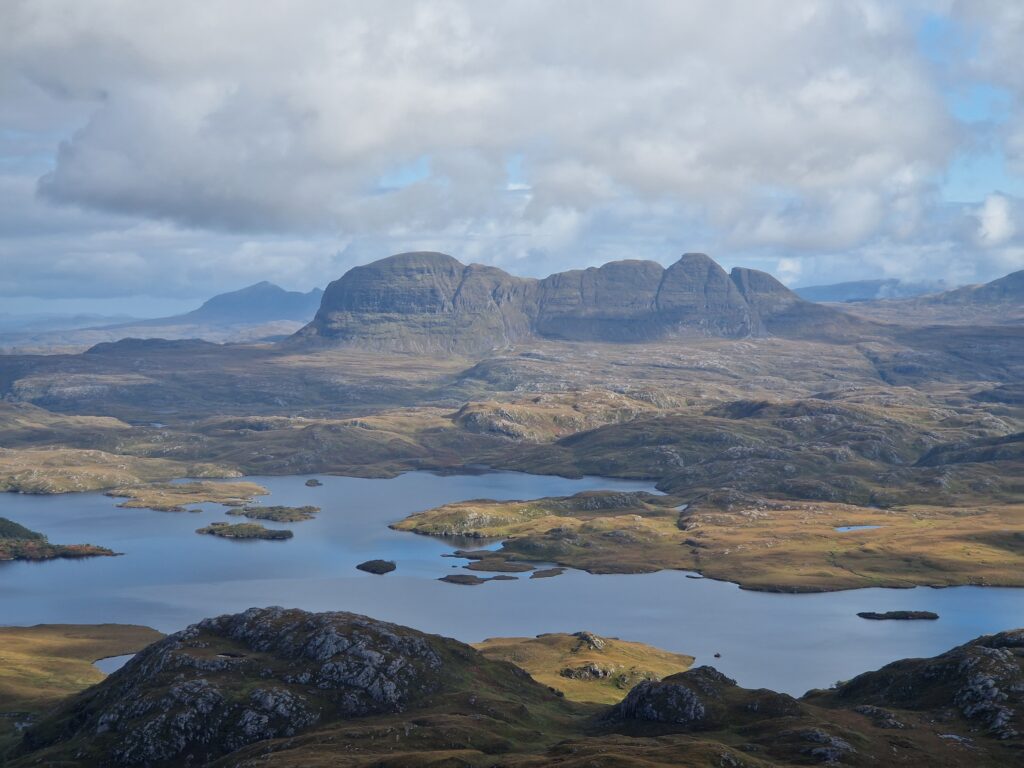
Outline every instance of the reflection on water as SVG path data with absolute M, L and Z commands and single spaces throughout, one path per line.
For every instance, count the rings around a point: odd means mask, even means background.
M 126 554 L 119 558 L 0 564 L 0 624 L 125 622 L 173 631 L 204 617 L 269 604 L 320 610 L 350 610 L 471 641 L 488 637 L 584 630 L 641 641 L 696 656 L 750 686 L 765 686 L 796 693 L 835 682 L 900 657 L 931 655 L 984 633 L 1024 625 L 1024 590 L 974 588 L 852 591 L 831 594 L 787 595 L 752 592 L 709 579 L 690 579 L 684 572 L 594 576 L 574 570 L 552 579 L 520 579 L 468 588 L 436 581 L 467 561 L 441 557 L 462 545 L 388 529 L 387 524 L 414 512 L 444 503 L 476 498 L 523 499 L 566 494 L 589 489 L 650 490 L 649 484 L 591 478 L 574 480 L 509 473 L 444 477 L 414 472 L 390 480 L 322 477 L 323 487 L 305 487 L 306 477 L 251 478 L 272 490 L 264 504 L 318 505 L 324 509 L 314 520 L 285 525 L 296 533 L 290 541 L 238 542 L 193 534 L 195 529 L 226 517 L 221 506 L 205 505 L 195 514 L 117 508 L 117 500 L 98 494 L 54 496 L 0 495 L 0 513 L 63 543 L 96 543 Z M 939 622 L 864 622 L 857 611 L 932 610 L 942 615 Z M 354 566 L 373 557 L 396 561 L 399 569 L 383 577 L 359 572 Z M 497 543 L 472 540 L 469 549 Z

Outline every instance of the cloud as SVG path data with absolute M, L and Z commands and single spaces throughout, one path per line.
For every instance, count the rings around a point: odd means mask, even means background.
M 936 225 L 941 174 L 969 138 L 949 112 L 935 65 L 919 51 L 915 24 L 922 8 L 982 30 L 1003 9 L 930 3 L 898 6 L 882 0 L 702 0 L 684 3 L 644 0 L 631 3 L 439 0 L 375 3 L 352 0 L 129 2 L 125 0 L 10 0 L 0 7 L 0 88 L 6 129 L 35 137 L 32 149 L 10 146 L 20 160 L 0 200 L 32 211 L 33 225 L 1 222 L 0 259 L 26 265 L 25 277 L 0 289 L 47 292 L 47 282 L 30 268 L 41 261 L 60 274 L 52 283 L 100 293 L 155 284 L 201 296 L 236 280 L 329 281 L 336 270 L 407 247 L 434 247 L 535 275 L 624 256 L 672 261 L 682 250 L 707 249 L 726 263 L 786 264 L 789 277 L 832 273 L 829 263 L 857 270 L 861 253 L 908 250 L 929 242 L 935 255 L 954 252 L 944 244 L 976 241 L 966 213 Z M 999 53 L 954 77 L 988 77 L 1010 61 L 1011 38 Z M 57 236 L 45 218 L 81 231 Z
M 983 205 L 977 212 L 978 224 L 978 238 L 983 245 L 990 246 L 1002 245 L 1012 237 L 1016 230 L 1009 199 L 1002 195 L 994 194 L 988 196 Z

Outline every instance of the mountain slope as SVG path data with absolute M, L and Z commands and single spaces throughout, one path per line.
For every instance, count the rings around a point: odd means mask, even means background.
M 305 293 L 285 290 L 265 280 L 241 289 L 213 296 L 196 309 L 183 314 L 103 327 L 103 329 L 131 328 L 135 330 L 150 327 L 189 325 L 230 325 L 255 324 L 286 320 L 306 322 L 315 315 L 324 292 L 319 287 Z
M 908 282 L 895 278 L 881 279 L 852 281 L 825 285 L 807 286 L 793 289 L 799 296 L 809 301 L 820 302 L 843 302 L 909 298 L 935 293 L 944 289 L 943 281 L 927 282 Z
M 756 767 L 810 765 L 1019 766 L 1024 695 L 1024 629 L 983 637 L 934 658 L 901 660 L 827 691 L 813 691 L 800 699 L 768 690 L 749 690 L 709 666 L 640 682 L 614 707 L 570 702 L 509 662 L 490 659 L 463 643 L 357 615 L 267 608 L 206 620 L 149 646 L 106 680 L 67 700 L 26 731 L 8 760 L 11 766 L 144 766 L 158 768 L 184 765 L 389 767 L 428 766 L 555 766 L 739 766 Z M 560 653 L 544 661 L 543 674 L 557 674 Z
M 730 274 L 704 254 L 686 254 L 667 269 L 654 262 L 630 260 L 607 263 L 601 267 L 557 273 L 541 280 L 515 277 L 493 267 L 462 264 L 450 256 L 429 251 L 397 255 L 353 269 L 328 286 L 315 319 L 294 337 L 298 341 L 319 340 L 390 351 L 475 355 L 535 337 L 576 341 L 636 342 L 689 336 L 735 338 L 771 335 L 845 337 L 867 325 L 835 310 L 807 303 L 765 272 L 737 268 Z

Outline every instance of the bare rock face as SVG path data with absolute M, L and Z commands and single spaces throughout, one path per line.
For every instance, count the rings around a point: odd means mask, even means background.
M 674 335 L 701 335 L 734 338 L 749 336 L 753 331 L 749 306 L 726 272 L 705 254 L 687 253 L 666 270 L 658 296 L 658 308 L 667 329 Z
M 646 723 L 668 725 L 684 731 L 710 730 L 726 725 L 738 725 L 760 719 L 798 716 L 804 712 L 800 703 L 788 695 L 762 689 L 751 690 L 738 687 L 735 681 L 710 666 L 702 666 L 655 681 L 644 681 L 635 686 L 619 704 L 612 708 L 607 717 L 609 722 L 642 724 Z
M 368 348 L 421 353 L 439 352 L 468 354 L 509 344 L 529 334 L 529 323 L 523 312 L 526 305 L 526 295 L 533 281 L 516 278 L 500 270 L 480 265 L 466 266 L 444 253 L 414 252 L 395 256 L 354 268 L 328 286 L 315 320 L 298 334 L 300 338 L 320 338 L 355 343 Z
M 650 261 L 619 261 L 606 264 L 601 267 L 553 274 L 539 283 L 534 331 L 543 337 L 572 340 L 635 341 L 658 337 L 662 331 L 655 301 L 665 272 L 661 265 Z
M 76 737 L 107 758 L 105 764 L 130 766 L 202 764 L 256 741 L 295 735 L 323 721 L 402 711 L 451 684 L 451 671 L 477 654 L 460 643 L 349 613 L 312 613 L 268 607 L 202 621 L 147 648 L 112 676 L 67 705 L 65 709 L 25 734 L 25 751 L 56 744 Z
M 895 662 L 873 672 L 862 674 L 839 688 L 831 697 L 838 703 L 855 702 L 859 704 L 908 710 L 928 710 L 951 709 L 1000 740 L 1020 740 L 1024 729 L 1024 630 L 1020 629 L 979 638 L 931 659 L 909 659 Z
M 355 268 L 327 287 L 316 319 L 296 335 L 295 341 L 326 340 L 381 350 L 474 355 L 536 336 L 574 341 L 632 342 L 691 336 L 736 338 L 772 334 L 808 335 L 840 329 L 851 320 L 839 311 L 804 301 L 768 274 L 739 268 L 730 275 L 705 254 L 689 253 L 667 269 L 654 262 L 631 260 L 612 262 L 601 267 L 557 273 L 539 281 L 515 277 L 497 268 L 474 264 L 466 266 L 444 253 L 418 252 L 398 255 Z

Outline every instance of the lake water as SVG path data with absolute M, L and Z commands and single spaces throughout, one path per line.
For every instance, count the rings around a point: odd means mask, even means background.
M 51 496 L 0 495 L 0 514 L 46 534 L 56 543 L 95 543 L 125 553 L 122 557 L 0 564 L 0 624 L 121 622 L 143 624 L 171 632 L 204 617 L 268 605 L 358 612 L 471 642 L 495 636 L 529 636 L 544 632 L 584 630 L 644 642 L 697 657 L 697 663 L 712 664 L 748 687 L 767 687 L 798 694 L 903 657 L 933 655 L 981 634 L 1024 626 L 1024 590 L 979 588 L 889 590 L 875 589 L 808 595 L 785 595 L 745 591 L 727 582 L 688 578 L 684 572 L 598 576 L 571 570 L 556 578 L 492 582 L 471 588 L 439 582 L 439 577 L 460 571 L 466 561 L 442 557 L 454 547 L 447 541 L 389 530 L 388 523 L 441 503 L 477 498 L 532 498 L 595 489 L 651 490 L 649 484 L 596 478 L 570 479 L 509 473 L 446 477 L 413 472 L 388 480 L 320 476 L 323 487 L 305 487 L 306 477 L 251 477 L 272 491 L 263 503 L 321 506 L 317 519 L 287 525 L 296 535 L 288 541 L 232 541 L 194 534 L 195 528 L 226 518 L 223 507 L 205 504 L 199 513 L 168 513 L 116 507 L 117 500 L 98 494 Z M 932 610 L 942 617 L 936 622 L 866 621 L 855 616 L 858 611 Z M 359 572 L 354 565 L 372 558 L 396 560 L 399 569 L 383 577 Z

